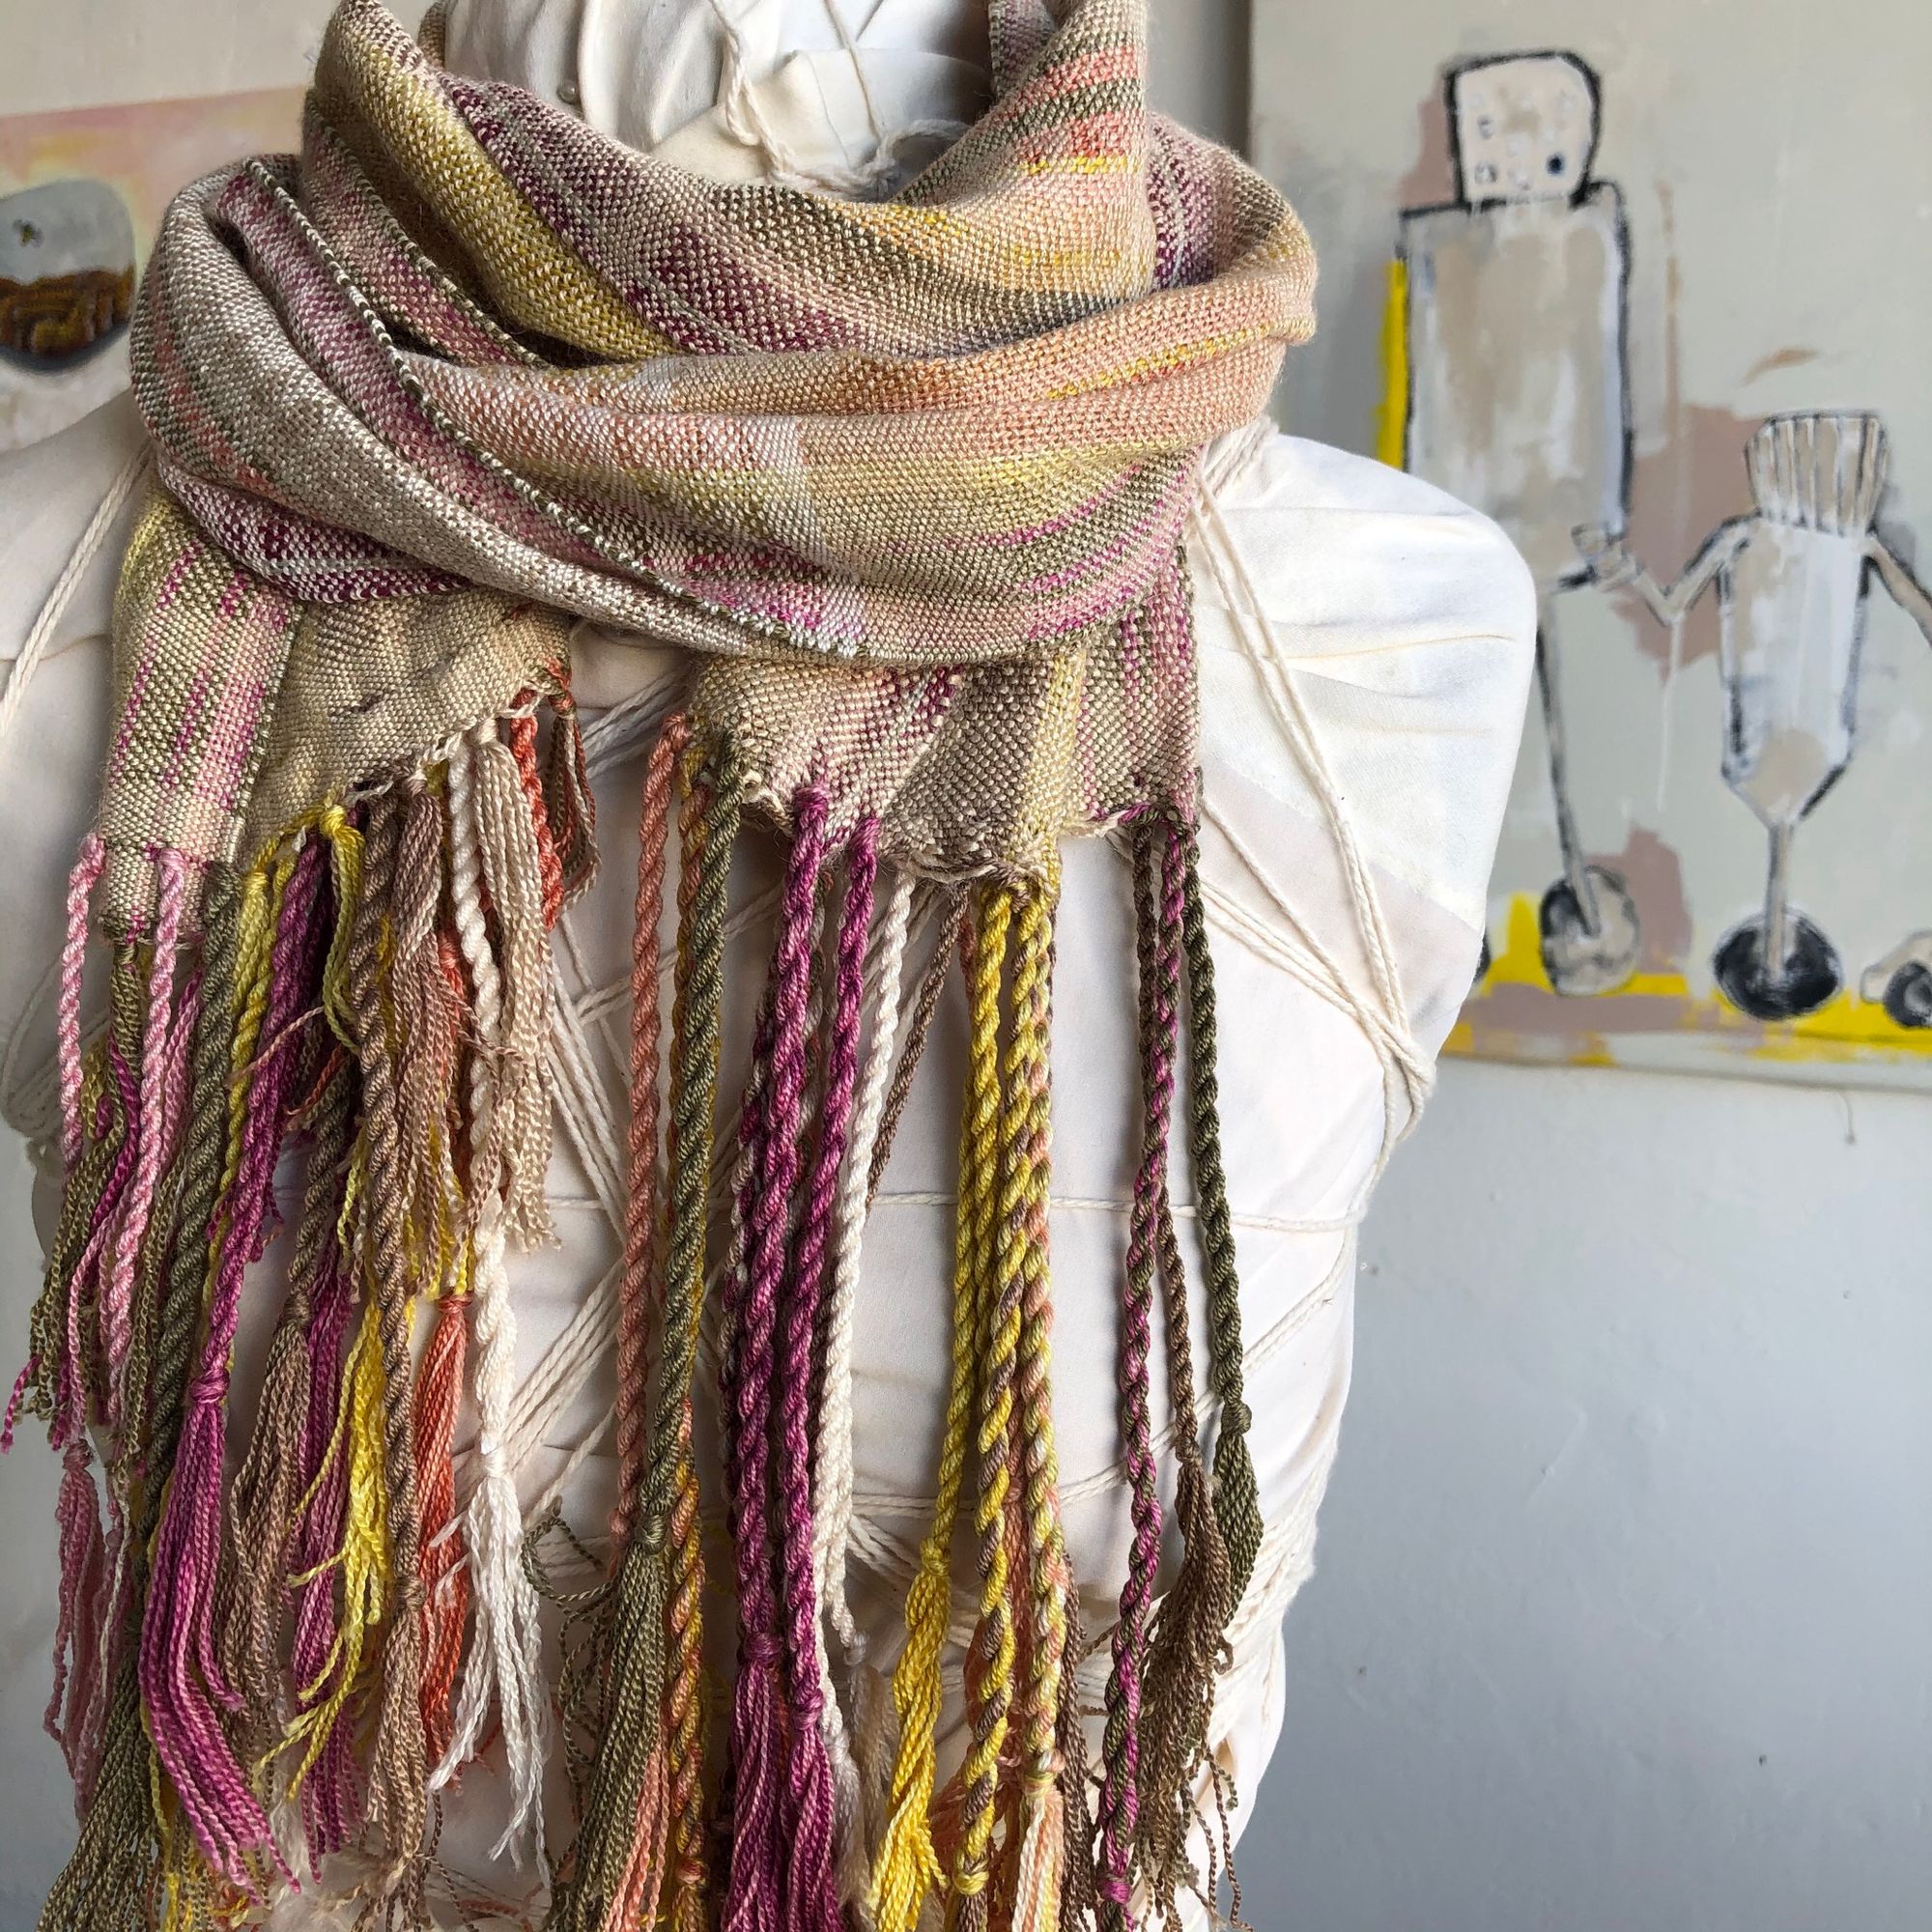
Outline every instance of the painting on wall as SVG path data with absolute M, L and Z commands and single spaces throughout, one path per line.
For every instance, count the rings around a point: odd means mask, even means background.
M 222 162 L 250 153 L 292 148 L 299 126 L 300 90 L 277 89 L 210 99 L 147 102 L 0 118 L 0 452 L 23 447 L 75 422 L 128 384 L 127 335 L 136 279 L 164 207 L 178 189 Z
M 1932 880 L 1921 838 L 1832 807 L 1854 767 L 1883 766 L 1896 825 L 1932 818 L 1931 688 L 1864 674 L 1874 605 L 1932 645 L 1932 607 L 1889 490 L 1886 414 L 1831 379 L 1811 406 L 1732 418 L 1734 443 L 1725 515 L 1690 528 L 1680 489 L 1665 515 L 1642 516 L 1645 479 L 1670 476 L 1666 435 L 1636 464 L 1633 392 L 1633 242 L 1622 190 L 1598 170 L 1600 134 L 1617 99 L 1581 51 L 1488 54 L 1448 64 L 1441 79 L 1448 165 L 1440 198 L 1401 209 L 1387 292 L 1378 453 L 1493 516 L 1528 561 L 1540 599 L 1534 709 L 1516 789 L 1554 838 L 1503 841 L 1484 961 L 1450 1050 L 1501 1058 L 1932 1084 Z M 1671 312 L 1648 336 L 1665 340 L 1702 298 L 1722 308 L 1747 291 L 1697 285 L 1694 262 L 1672 262 Z M 1728 799 L 1701 781 L 1672 782 L 1700 747 Z M 1657 191 L 1664 209 L 1699 193 L 1692 178 Z M 1754 822 L 1758 861 L 1739 860 L 1738 827 Z M 1629 672 L 1631 652 L 1652 667 L 1648 702 Z M 1791 369 L 1827 359 L 1809 345 L 1780 353 Z M 1848 298 L 1837 326 L 1859 330 L 1862 305 Z

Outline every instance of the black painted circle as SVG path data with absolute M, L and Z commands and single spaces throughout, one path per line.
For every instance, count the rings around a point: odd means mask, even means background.
M 1920 1029 L 1932 1026 L 1932 968 L 1917 961 L 1908 961 L 1893 974 L 1885 990 L 1883 1004 L 1889 1016 L 1899 1027 Z
M 1719 987 L 1731 1004 L 1753 1017 L 1768 1020 L 1789 1019 L 1817 1009 L 1834 996 L 1842 984 L 1842 971 L 1834 949 L 1815 923 L 1794 911 L 1788 915 L 1788 958 L 1784 974 L 1775 979 L 1766 973 L 1763 952 L 1764 923 L 1760 916 L 1745 922 L 1724 937 L 1714 955 L 1714 968 Z

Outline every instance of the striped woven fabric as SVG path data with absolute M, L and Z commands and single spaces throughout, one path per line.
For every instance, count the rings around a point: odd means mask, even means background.
M 1142 0 L 991 0 L 994 94 L 980 122 L 890 201 L 707 182 L 616 145 L 528 94 L 444 71 L 436 13 L 413 40 L 372 0 L 343 0 L 323 43 L 298 156 L 251 159 L 194 184 L 170 208 L 137 300 L 132 361 L 159 480 L 128 552 L 115 614 L 118 713 L 98 823 L 74 868 L 60 1002 L 66 1198 L 19 1390 L 61 1454 L 62 1609 L 50 1723 L 75 1777 L 80 1839 L 42 1921 L 59 1929 L 242 1922 L 288 1889 L 352 1894 L 390 1925 L 456 1922 L 432 1821 L 463 1767 L 498 1743 L 513 1801 L 505 1844 L 544 1876 L 550 1925 L 876 1929 L 1125 1927 L 1215 1884 L 1190 1863 L 1222 1631 L 1260 1541 L 1214 1100 L 1212 976 L 1196 873 L 1196 672 L 1181 534 L 1204 445 L 1262 410 L 1285 350 L 1312 327 L 1313 255 L 1293 212 L 1240 161 L 1150 114 Z M 595 1586 L 571 1591 L 561 1676 L 544 1666 L 537 1528 L 524 1524 L 502 1440 L 516 1386 L 508 1248 L 547 1235 L 553 926 L 596 862 L 568 652 L 576 616 L 687 653 L 689 686 L 656 739 L 643 804 L 618 1389 L 619 1496 Z M 1113 1629 L 1104 1729 L 1090 1740 L 1069 1666 L 1085 1639 L 1059 1522 L 1049 1372 L 1049 1037 L 1059 842 L 1112 826 L 1131 854 L 1138 916 L 1142 1116 L 1119 1354 L 1134 1555 Z M 867 1205 L 944 981 L 958 967 L 971 1015 L 952 1297 L 955 1342 L 937 1494 L 881 1717 L 857 1723 L 833 1510 L 851 1420 L 826 1352 L 854 1282 Z M 719 1145 L 724 898 L 736 838 L 753 814 L 789 838 L 782 905 L 734 1144 Z M 699 1320 L 718 1280 L 738 1647 L 723 1751 L 709 1747 L 693 1400 Z M 1182 1038 L 1218 1425 L 1209 1467 L 1193 1403 L 1168 1169 Z M 283 1212 L 295 1227 L 265 1392 L 245 1457 L 225 1467 L 230 1361 L 242 1276 Z M 943 1785 L 934 1746 L 957 1532 L 976 1548 L 967 1759 Z M 1165 1335 L 1180 1573 L 1163 1599 L 1150 1356 Z M 81 986 L 90 929 L 111 942 L 110 1024 L 83 1038 Z M 544 1767 L 570 1764 L 575 1829 L 546 1841 Z M 671 1008 L 659 1011 L 654 935 L 673 895 L 679 933 Z M 899 999 L 909 924 L 942 935 L 916 998 Z M 473 1484 L 455 1482 L 451 1440 L 466 1394 L 481 1429 Z M 712 1167 L 730 1168 L 727 1236 L 712 1241 Z M 299 1204 L 276 1206 L 284 1157 L 303 1175 Z

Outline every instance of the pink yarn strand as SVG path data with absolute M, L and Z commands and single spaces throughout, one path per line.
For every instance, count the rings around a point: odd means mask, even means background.
M 270 983 L 261 1037 L 269 1044 L 254 1065 L 243 1111 L 240 1161 L 211 1240 L 212 1274 L 201 1360 L 190 1383 L 176 1464 L 156 1538 L 140 1650 L 141 1688 L 153 1740 L 199 1845 L 213 1866 L 243 1892 L 255 1893 L 248 1854 L 268 1851 L 285 1873 L 265 1815 L 224 1732 L 218 1713 L 239 1703 L 220 1667 L 213 1628 L 221 1530 L 224 1423 L 230 1366 L 244 1269 L 259 1251 L 286 1114 L 294 1023 L 312 995 L 319 966 L 320 898 L 327 857 L 321 840 L 306 842 L 289 878 L 270 953 Z
M 90 832 L 83 840 L 68 884 L 66 938 L 62 953 L 57 1016 L 57 1042 L 64 1164 L 71 1171 L 81 1151 L 79 1098 L 82 1082 L 80 1026 L 81 996 L 88 927 L 88 905 L 105 864 L 105 848 L 98 833 Z
M 99 1302 L 106 1375 L 108 1430 L 117 1437 L 121 1430 L 123 1404 L 120 1378 L 129 1345 L 133 1278 L 165 1152 L 163 1108 L 176 959 L 185 902 L 185 860 L 170 850 L 157 861 L 158 892 L 149 985 L 148 1011 L 141 1052 L 139 1092 L 130 1135 L 136 1148 L 132 1173 Z

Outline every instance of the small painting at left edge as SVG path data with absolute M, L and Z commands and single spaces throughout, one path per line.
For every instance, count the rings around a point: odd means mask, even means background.
M 0 118 L 0 455 L 59 433 L 111 398 L 128 383 L 128 334 L 137 278 L 162 213 L 176 191 L 228 160 L 296 145 L 302 99 L 300 89 L 277 89 L 201 99 L 125 103 Z

